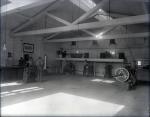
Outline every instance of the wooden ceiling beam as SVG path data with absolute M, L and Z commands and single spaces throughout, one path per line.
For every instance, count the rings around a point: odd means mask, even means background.
M 85 37 L 73 38 L 59 39 L 48 40 L 44 42 L 56 43 L 59 42 L 64 42 L 79 41 L 85 41 L 98 40 L 99 41 L 109 39 L 125 39 L 134 38 L 138 38 L 149 37 L 150 36 L 149 32 L 145 32 L 143 33 L 139 33 L 127 34 L 123 34 L 109 35 L 104 35 L 98 38 L 89 37 Z
M 1 7 L 1 16 L 3 16 L 18 12 L 20 12 L 27 9 L 39 6 L 46 4 L 48 4 L 54 1 L 52 0 L 11 0 L 11 3 L 5 5 Z
M 77 30 L 90 29 L 100 28 L 110 26 L 128 25 L 132 24 L 145 23 L 149 23 L 149 14 L 144 15 L 132 16 L 128 17 L 115 19 L 98 22 L 86 23 L 85 23 L 77 25 L 65 26 L 53 28 L 42 29 L 38 30 L 28 31 L 16 33 L 13 35 L 18 36 L 33 35 L 47 34 L 52 33 L 62 32 L 73 31 Z

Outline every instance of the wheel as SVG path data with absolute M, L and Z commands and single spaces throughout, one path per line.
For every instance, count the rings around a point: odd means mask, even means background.
M 122 82 L 126 82 L 129 78 L 130 75 L 128 70 L 125 68 L 118 68 L 117 70 L 116 68 L 115 75 L 116 77 L 115 78 L 117 81 Z

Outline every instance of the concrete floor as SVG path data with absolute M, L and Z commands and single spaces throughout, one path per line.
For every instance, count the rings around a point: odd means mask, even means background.
M 136 90 L 127 91 L 125 86 L 113 81 L 114 80 L 96 78 L 88 77 L 77 76 L 63 75 L 52 75 L 44 77 L 45 81 L 39 83 L 39 82 L 24 84 L 20 82 L 16 82 L 1 84 L 1 107 L 2 105 L 1 112 L 2 116 L 11 116 L 9 115 L 18 116 L 137 116 L 149 116 L 149 85 L 139 85 Z

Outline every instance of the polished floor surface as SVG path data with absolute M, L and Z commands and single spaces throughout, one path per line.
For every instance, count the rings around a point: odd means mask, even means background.
M 69 75 L 51 75 L 44 77 L 44 81 L 40 82 L 36 82 L 25 84 L 20 82 L 16 82 L 2 83 L 1 86 L 1 112 L 2 116 L 60 116 L 143 116 L 149 116 L 149 85 L 139 85 L 135 90 L 127 91 L 125 84 L 119 84 L 119 83 L 109 79 L 104 79 L 97 77 L 96 78 L 92 77 L 73 76 Z

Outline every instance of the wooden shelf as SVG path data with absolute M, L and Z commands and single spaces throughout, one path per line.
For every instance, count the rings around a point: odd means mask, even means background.
M 122 59 L 105 59 L 91 58 L 56 58 L 56 60 L 63 61 L 83 61 L 87 60 L 88 61 L 95 62 L 108 63 L 122 63 L 125 61 Z

